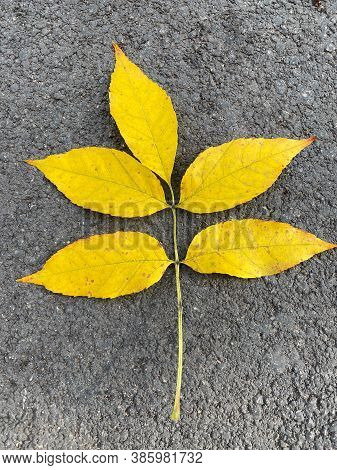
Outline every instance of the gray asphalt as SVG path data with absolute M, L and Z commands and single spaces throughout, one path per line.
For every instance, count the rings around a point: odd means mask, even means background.
M 336 385 L 336 289 L 335 252 L 324 253 L 284 274 L 260 280 L 241 280 L 219 275 L 204 276 L 182 267 L 182 283 L 185 312 L 185 365 L 181 421 L 176 425 L 169 420 L 175 384 L 176 356 L 176 312 L 173 269 L 169 270 L 160 282 L 143 293 L 114 300 L 93 300 L 58 296 L 38 287 L 16 284 L 15 279 L 38 269 L 53 252 L 81 236 L 120 229 L 145 231 L 159 238 L 171 255 L 171 214 L 164 212 L 138 220 L 115 219 L 86 211 L 70 203 L 36 170 L 22 163 L 24 159 L 62 152 L 75 147 L 94 145 L 126 148 L 108 112 L 108 84 L 114 62 L 111 44 L 113 40 L 172 96 L 179 122 L 179 147 L 173 180 L 177 193 L 182 173 L 202 149 L 239 137 L 258 136 L 299 138 L 317 135 L 318 141 L 294 160 L 273 187 L 254 201 L 225 212 L 204 216 L 179 214 L 180 253 L 183 257 L 193 235 L 210 224 L 230 218 L 255 217 L 285 221 L 312 232 L 325 240 L 336 241 L 336 170 L 337 98 L 336 94 L 337 2 L 322 0 L 320 9 L 308 0 L 238 0 L 234 2 L 215 0 L 138 1 L 134 0 L 3 0 L 1 5 L 0 104 L 1 133 L 0 182 L 1 272 L 0 295 L 0 448 L 89 448 L 328 449 L 337 447 Z

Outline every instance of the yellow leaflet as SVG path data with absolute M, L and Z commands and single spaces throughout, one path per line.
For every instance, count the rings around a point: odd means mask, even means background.
M 28 160 L 27 162 L 42 171 L 46 177 L 56 185 L 58 189 L 74 203 L 85 208 L 116 216 L 127 217 L 138 217 L 152 214 L 167 207 L 164 192 L 159 181 L 153 173 L 127 154 L 113 149 L 94 147 L 88 147 L 72 150 L 63 154 L 53 155 L 41 160 Z
M 101 298 L 112 298 L 138 292 L 149 287 L 160 280 L 167 267 L 172 263 L 168 258 L 161 244 L 154 238 L 144 233 L 132 232 L 117 232 L 112 234 L 95 235 L 85 239 L 80 239 L 57 252 L 48 260 L 40 271 L 19 280 L 20 281 L 44 286 L 52 292 L 73 296 L 83 296 Z
M 190 246 L 184 263 L 200 273 L 220 273 L 243 278 L 256 278 L 276 274 L 294 266 L 308 259 L 314 255 L 337 246 L 321 240 L 309 233 L 293 227 L 289 224 L 272 221 L 266 221 L 255 219 L 245 219 L 243 220 L 233 220 L 217 224 L 207 228 L 196 235 Z
M 313 137 L 305 140 L 295 140 L 282 138 L 268 139 L 259 138 L 239 139 L 226 143 L 217 147 L 210 147 L 200 154 L 190 166 L 183 177 L 181 185 L 181 197 L 178 207 L 196 213 L 208 213 L 225 210 L 248 201 L 266 191 L 275 181 L 283 170 L 300 151 L 312 143 L 316 139 Z
M 166 182 L 170 183 L 171 175 L 177 147 L 177 118 L 170 99 L 163 89 L 151 80 L 134 64 L 130 61 L 118 46 L 114 44 L 116 57 L 116 65 L 111 78 L 110 93 L 110 110 L 126 143 L 136 157 L 146 166 L 163 178 Z

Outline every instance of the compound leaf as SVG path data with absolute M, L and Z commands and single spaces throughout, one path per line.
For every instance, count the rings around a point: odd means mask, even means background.
M 116 57 L 115 68 L 111 78 L 110 91 L 110 110 L 126 143 L 136 157 L 146 166 L 163 178 L 166 182 L 170 183 L 171 175 L 177 147 L 177 118 L 171 100 L 164 90 L 151 80 L 133 63 L 127 57 L 118 46 L 114 44 Z
M 214 225 L 205 229 L 195 236 L 190 246 L 184 263 L 196 271 L 203 273 L 220 273 L 243 278 L 255 278 L 277 274 L 298 264 L 308 259 L 314 255 L 337 246 L 321 240 L 309 233 L 296 228 L 286 223 L 253 219 L 246 219 L 242 220 L 232 220 Z
M 154 238 L 146 234 L 137 232 L 118 232 L 111 234 L 95 235 L 88 238 L 78 240 L 55 253 L 45 264 L 41 270 L 18 281 L 45 286 L 49 290 L 53 292 L 71 296 L 81 296 L 101 298 L 112 298 L 138 292 L 149 287 L 160 280 L 167 267 L 171 264 L 161 244 Z
M 216 147 L 211 147 L 202 152 L 188 168 L 182 180 L 181 187 L 181 197 L 178 207 L 196 213 L 208 213 L 225 210 L 248 201 L 259 195 L 268 189 L 280 175 L 282 171 L 300 151 L 312 143 L 315 137 L 303 140 L 296 140 L 281 138 L 272 139 L 254 138 L 234 140 Z
M 111 215 L 125 217 L 134 217 L 150 215 L 167 207 L 164 192 L 159 180 L 152 172 L 126 153 L 111 149 L 95 147 L 74 149 L 66 153 L 53 155 L 40 160 L 27 160 L 28 163 L 42 171 L 46 177 L 56 185 L 58 189 L 74 203 L 82 207 Z

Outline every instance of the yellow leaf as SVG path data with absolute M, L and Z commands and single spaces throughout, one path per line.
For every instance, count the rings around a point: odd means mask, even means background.
M 126 143 L 136 157 L 146 166 L 163 178 L 169 184 L 177 147 L 177 118 L 170 99 L 163 89 L 145 75 L 135 64 L 130 61 L 118 46 L 114 44 L 116 57 L 116 65 L 111 78 L 110 93 L 110 110 Z
M 44 286 L 52 292 L 73 296 L 83 296 L 101 298 L 112 298 L 138 292 L 149 287 L 160 280 L 167 267 L 172 263 L 168 258 L 161 244 L 154 238 L 146 234 L 137 232 L 117 232 L 112 234 L 96 235 L 76 241 L 57 252 L 47 261 L 41 270 L 29 276 L 19 279 L 19 282 L 31 283 Z
M 234 140 L 217 147 L 211 147 L 202 152 L 188 168 L 182 180 L 181 187 L 181 197 L 178 207 L 196 213 L 208 213 L 225 210 L 248 201 L 266 191 L 275 181 L 284 169 L 299 152 L 314 141 L 315 137 L 303 140 L 294 140 L 282 138 L 271 139 L 255 138 Z
M 255 278 L 277 274 L 298 264 L 308 259 L 314 255 L 337 246 L 321 240 L 309 233 L 293 227 L 289 224 L 272 221 L 266 221 L 255 219 L 246 219 L 242 220 L 233 220 L 217 224 L 207 228 L 196 235 L 190 246 L 184 263 L 196 271 L 203 273 L 220 273 L 243 278 Z
M 167 207 L 164 192 L 159 181 L 153 173 L 127 154 L 113 149 L 93 147 L 74 149 L 66 153 L 54 155 L 40 160 L 27 160 L 27 162 L 42 171 L 46 177 L 56 185 L 58 189 L 74 203 L 82 207 L 111 215 L 125 217 L 134 217 L 150 215 Z

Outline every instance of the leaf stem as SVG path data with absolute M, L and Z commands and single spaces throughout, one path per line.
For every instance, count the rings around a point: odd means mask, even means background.
M 181 290 L 180 277 L 180 264 L 177 239 L 177 219 L 174 193 L 171 185 L 169 185 L 172 198 L 172 204 L 171 208 L 173 217 L 173 239 L 175 259 L 175 273 L 176 285 L 177 299 L 178 321 L 178 349 L 177 372 L 176 387 L 175 398 L 173 408 L 171 415 L 171 420 L 178 421 L 180 418 L 180 402 L 182 378 L 183 362 L 183 311 Z

